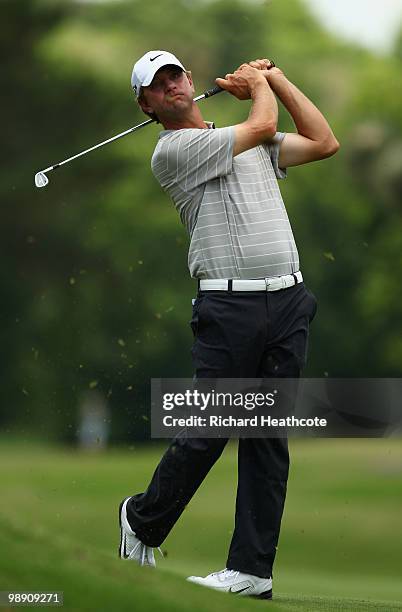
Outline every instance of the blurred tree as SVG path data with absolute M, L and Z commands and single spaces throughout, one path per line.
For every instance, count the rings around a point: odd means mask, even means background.
M 397 35 L 394 46 L 394 56 L 400 61 L 402 61 L 402 27 L 401 27 L 398 34 Z

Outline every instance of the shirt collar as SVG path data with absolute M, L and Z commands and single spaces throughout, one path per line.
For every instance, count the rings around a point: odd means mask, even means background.
M 216 127 L 214 122 L 209 121 L 205 121 L 206 124 L 208 129 L 215 129 Z M 162 130 L 159 134 L 159 138 L 160 138 L 169 133 L 176 131 L 177 130 Z

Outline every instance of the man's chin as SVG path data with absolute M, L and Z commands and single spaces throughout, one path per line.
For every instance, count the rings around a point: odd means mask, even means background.
M 165 104 L 164 107 L 163 112 L 171 117 L 176 117 L 181 116 L 187 111 L 191 108 L 192 101 L 190 102 L 183 96 L 176 96 Z

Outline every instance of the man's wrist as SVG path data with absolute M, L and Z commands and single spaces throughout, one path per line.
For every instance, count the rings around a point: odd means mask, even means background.
M 269 87 L 269 84 L 267 80 L 263 78 L 254 82 L 252 86 L 250 88 L 250 93 L 251 99 L 253 99 L 260 94 L 258 93 L 267 89 L 267 84 Z
M 278 86 L 282 83 L 287 80 L 285 75 L 284 74 L 280 69 L 276 68 L 272 68 L 267 72 L 266 79 L 271 88 L 275 91 L 275 88 L 278 84 Z

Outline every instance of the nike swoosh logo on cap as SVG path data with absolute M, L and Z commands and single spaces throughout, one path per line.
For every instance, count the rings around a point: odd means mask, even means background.
M 159 57 L 163 55 L 162 53 L 158 55 L 153 58 L 150 58 L 150 60 L 151 62 L 155 60 Z

